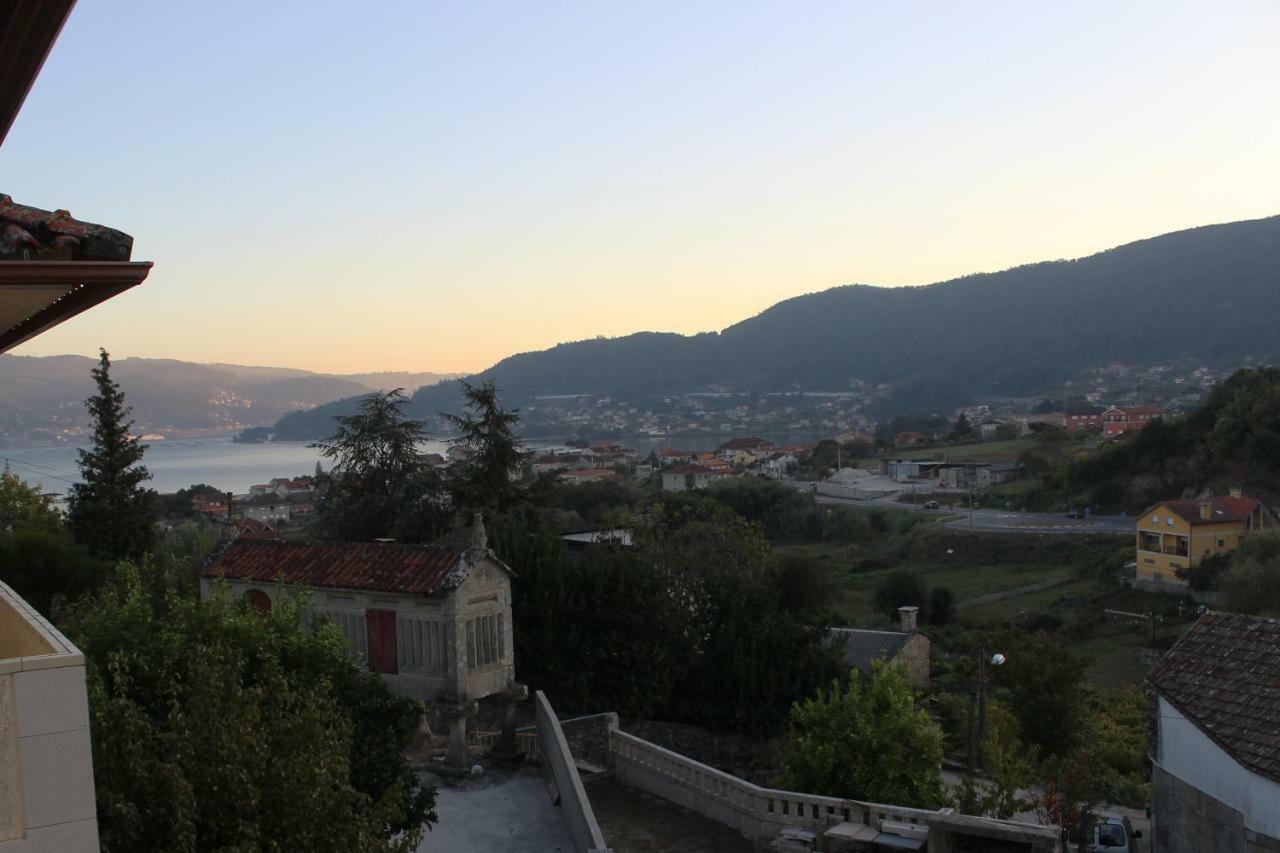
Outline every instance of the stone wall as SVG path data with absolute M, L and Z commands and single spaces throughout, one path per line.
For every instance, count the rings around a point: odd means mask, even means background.
M 1250 853 L 1268 849 L 1260 846 L 1248 846 L 1241 812 L 1207 795 L 1169 773 L 1157 764 L 1153 766 L 1152 787 L 1153 817 L 1153 850 L 1166 853 Z

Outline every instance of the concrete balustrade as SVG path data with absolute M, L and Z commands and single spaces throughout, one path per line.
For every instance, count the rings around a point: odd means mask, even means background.
M 849 822 L 878 826 L 885 821 L 926 829 L 929 821 L 937 812 L 786 791 L 761 787 L 616 729 L 611 733 L 612 773 L 623 783 L 675 802 L 710 819 L 731 827 L 750 838 L 774 837 L 783 827 L 800 827 L 820 833 L 835 823 Z

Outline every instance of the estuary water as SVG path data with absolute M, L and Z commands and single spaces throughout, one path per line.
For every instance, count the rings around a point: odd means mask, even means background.
M 312 474 L 321 458 L 318 451 L 301 442 L 275 442 L 255 444 L 238 444 L 227 438 L 216 438 L 164 440 L 147 442 L 144 463 L 153 476 L 149 486 L 160 493 L 170 493 L 194 484 L 202 483 L 239 494 L 247 492 L 250 486 L 278 478 Z M 7 464 L 12 472 L 49 493 L 64 493 L 70 484 L 79 480 L 76 447 L 69 445 L 51 447 L 0 449 L 0 465 Z M 424 443 L 423 452 L 444 454 L 448 445 L 440 440 Z

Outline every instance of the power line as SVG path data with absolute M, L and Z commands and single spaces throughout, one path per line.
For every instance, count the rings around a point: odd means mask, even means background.
M 28 467 L 46 470 L 58 474 L 73 477 L 78 476 L 72 472 L 38 463 L 34 463 L 27 461 L 22 461 L 18 463 Z M 6 460 L 9 461 L 19 461 L 17 460 Z
M 6 457 L 0 457 L 7 466 L 15 465 L 30 469 L 34 473 L 39 476 L 57 480 L 73 485 L 77 485 L 79 481 L 40 470 L 40 467 L 18 460 Z

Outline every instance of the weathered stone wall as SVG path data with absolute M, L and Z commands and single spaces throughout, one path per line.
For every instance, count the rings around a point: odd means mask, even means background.
M 1267 850 L 1266 846 L 1248 845 L 1242 815 L 1239 811 L 1209 796 L 1167 772 L 1158 765 L 1154 765 L 1152 782 L 1153 814 L 1153 849 L 1165 853 L 1250 853 Z
M 894 659 L 905 663 L 914 680 L 922 687 L 927 687 L 930 680 L 930 640 L 925 634 L 915 633 Z

